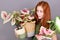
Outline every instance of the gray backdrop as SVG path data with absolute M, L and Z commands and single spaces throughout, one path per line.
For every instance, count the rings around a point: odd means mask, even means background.
M 0 12 L 3 11 L 12 12 L 14 10 L 18 10 L 18 11 L 24 8 L 30 8 L 28 9 L 35 7 L 36 3 L 37 3 L 42 0 L 0 0 Z M 3 25 L 3 23 L 1 22 L 3 22 L 0 16 L 0 40 L 20 40 L 16 38 L 14 32 L 14 30 L 15 26 L 11 26 L 10 22 Z M 60 14 L 60 0 L 43 0 L 46 1 L 49 3 L 51 10 L 51 16 L 53 20 L 56 16 L 60 16 L 59 12 Z M 59 40 L 60 36 L 59 38 L 59 34 L 57 35 L 58 39 Z M 24 39 L 27 40 L 31 38 L 29 38 Z

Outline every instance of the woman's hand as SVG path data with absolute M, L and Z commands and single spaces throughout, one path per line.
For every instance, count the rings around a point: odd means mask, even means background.
M 42 35 L 38 34 L 34 36 L 39 40 L 42 40 Z

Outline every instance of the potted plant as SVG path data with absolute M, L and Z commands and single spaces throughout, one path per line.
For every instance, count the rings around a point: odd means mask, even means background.
M 57 16 L 54 20 L 47 21 L 47 23 L 51 24 L 50 25 L 50 29 L 54 31 L 55 31 L 55 32 L 57 34 L 53 34 L 55 36 L 52 36 L 52 40 L 57 40 L 57 36 L 55 35 L 58 34 L 60 34 L 60 17 Z
M 40 31 L 39 29 L 39 34 L 37 34 L 35 35 L 38 40 L 55 40 L 53 39 L 58 40 L 56 38 L 55 31 L 53 31 L 50 29 L 44 28 L 46 27 L 41 26 Z
M 27 37 L 31 37 L 34 36 L 35 28 L 35 23 L 33 13 L 35 13 L 31 10 L 29 10 L 25 8 L 25 9 L 18 11 L 14 11 L 11 13 L 7 13 L 6 11 L 2 11 L 1 13 L 1 17 L 3 20 L 3 24 L 7 23 L 7 22 L 11 21 L 11 25 L 16 25 L 16 28 L 14 29 L 16 36 L 22 38 L 22 39 L 26 37 L 27 34 Z
M 1 13 L 1 17 L 3 20 L 3 24 L 7 23 L 7 22 L 11 21 L 11 25 L 16 25 L 16 28 L 14 30 L 17 37 L 17 38 L 24 39 L 26 37 L 26 33 L 25 28 L 20 25 L 22 22 L 22 18 L 21 20 L 20 13 L 17 11 L 13 11 L 11 15 L 11 13 L 8 14 L 6 11 L 2 11 Z
M 35 28 L 35 23 L 33 13 L 35 12 L 33 10 L 29 11 L 29 10 L 25 8 L 26 9 L 20 10 L 22 14 L 23 15 L 24 15 L 23 21 L 25 22 L 21 25 L 24 27 L 25 27 L 27 33 L 27 37 L 31 37 L 34 36 Z

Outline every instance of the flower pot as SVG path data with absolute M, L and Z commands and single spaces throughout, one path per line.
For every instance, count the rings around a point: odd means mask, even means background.
M 43 40 L 57 40 L 57 37 L 55 33 L 50 37 L 44 37 Z
M 27 37 L 31 37 L 34 36 L 35 28 L 35 21 L 31 22 L 27 22 L 22 26 L 25 27 L 27 33 Z
M 22 39 L 24 39 L 26 36 L 25 28 L 23 26 L 22 29 L 17 30 L 17 28 L 15 28 L 14 32 L 15 30 L 15 33 L 16 37 Z
M 44 38 L 41 39 L 43 40 L 52 40 L 52 38 L 46 37 Z
M 48 38 L 50 37 L 45 37 L 44 40 L 57 40 L 57 38 L 56 34 L 53 34 L 52 37 Z
M 34 36 L 38 39 L 36 40 L 52 40 L 52 37 L 45 36 L 38 34 Z
M 52 40 L 57 40 L 57 36 L 58 35 L 54 34 L 53 33 Z

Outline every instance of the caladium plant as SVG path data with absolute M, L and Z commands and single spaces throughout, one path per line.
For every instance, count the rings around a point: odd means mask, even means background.
M 54 20 L 48 21 L 47 21 L 50 25 L 50 29 L 56 31 L 58 33 L 60 33 L 60 17 L 56 17 Z
M 18 26 L 17 29 L 20 25 L 21 26 L 22 23 L 34 21 L 33 10 L 29 10 L 26 8 L 23 9 L 19 11 L 14 11 L 11 13 L 7 13 L 6 11 L 2 11 L 1 13 L 1 17 L 3 20 L 3 24 L 7 23 L 7 22 L 11 21 L 11 25 L 15 25 Z
M 41 26 L 40 31 L 39 29 L 39 34 L 37 34 L 35 35 L 38 40 L 43 40 L 45 38 L 51 40 L 52 35 L 55 33 L 55 32 L 50 29 L 44 28 L 46 27 Z

